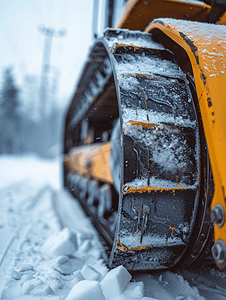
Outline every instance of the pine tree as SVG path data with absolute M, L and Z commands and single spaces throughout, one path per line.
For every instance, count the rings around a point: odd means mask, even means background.
M 20 150 L 20 123 L 21 119 L 20 112 L 19 90 L 16 85 L 13 74 L 13 70 L 10 66 L 4 70 L 3 75 L 3 81 L 0 94 L 0 153 L 18 153 Z

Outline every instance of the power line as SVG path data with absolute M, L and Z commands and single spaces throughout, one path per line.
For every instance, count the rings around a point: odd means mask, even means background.
M 51 53 L 52 47 L 52 41 L 53 37 L 62 37 L 66 35 L 66 30 L 64 29 L 59 30 L 55 30 L 51 28 L 43 27 L 45 26 L 40 26 L 39 29 L 40 33 L 44 35 L 45 36 L 43 52 L 42 69 L 41 75 L 40 92 L 40 115 L 45 117 L 46 107 L 47 98 L 48 80 L 50 68 Z
M 43 120 L 43 121 L 40 127 L 39 138 L 39 151 L 40 155 L 45 156 L 47 151 L 46 147 L 47 143 L 47 131 L 46 116 L 48 96 L 48 87 L 50 67 L 51 56 L 52 44 L 53 37 L 62 37 L 66 35 L 66 30 L 64 29 L 56 30 L 51 28 L 45 27 L 42 24 L 38 29 L 40 33 L 44 35 L 45 39 L 44 40 L 43 57 L 42 62 L 42 66 L 40 86 L 40 94 L 39 92 L 40 98 L 40 116 Z

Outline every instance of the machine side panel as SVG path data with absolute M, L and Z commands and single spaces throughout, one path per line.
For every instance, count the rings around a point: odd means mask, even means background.
M 226 125 L 225 121 L 226 103 L 224 100 L 226 92 L 226 27 L 217 25 L 184 21 L 180 20 L 164 19 L 158 19 L 153 22 L 146 31 L 149 32 L 158 29 L 183 48 L 186 52 L 190 60 L 192 67 L 199 103 L 206 138 L 212 167 L 215 185 L 215 191 L 212 203 L 212 209 L 218 203 L 222 205 L 225 212 L 226 204 L 226 175 L 225 171 L 226 161 Z M 222 239 L 226 244 L 226 224 L 221 227 L 214 225 L 215 235 L 215 241 Z

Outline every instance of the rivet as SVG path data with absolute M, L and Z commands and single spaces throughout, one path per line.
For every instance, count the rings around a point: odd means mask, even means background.
M 218 204 L 216 204 L 212 210 L 211 213 L 211 218 L 212 222 L 218 226 L 218 227 L 222 227 L 224 224 L 225 220 L 224 209 L 222 205 Z
M 219 239 L 219 241 L 218 239 L 212 248 L 212 252 L 213 258 L 214 258 L 216 262 L 221 264 L 225 262 L 226 256 L 226 252 L 225 245 L 223 241 Z

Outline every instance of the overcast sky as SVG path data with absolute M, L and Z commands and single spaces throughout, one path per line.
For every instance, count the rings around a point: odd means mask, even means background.
M 59 38 L 57 37 L 53 39 L 51 59 L 52 73 L 58 71 L 60 75 L 60 97 L 62 102 L 64 98 L 69 98 L 74 88 L 83 64 L 87 55 L 89 46 L 91 46 L 92 38 L 92 29 L 91 31 L 92 18 L 93 0 L 0 0 L 0 7 L 0 79 L 2 82 L 2 69 L 10 65 L 14 66 L 14 71 L 17 82 L 21 85 L 25 75 L 35 75 L 40 76 L 41 72 L 44 37 L 38 30 L 39 24 L 58 30 L 64 28 L 68 31 L 64 37 Z

